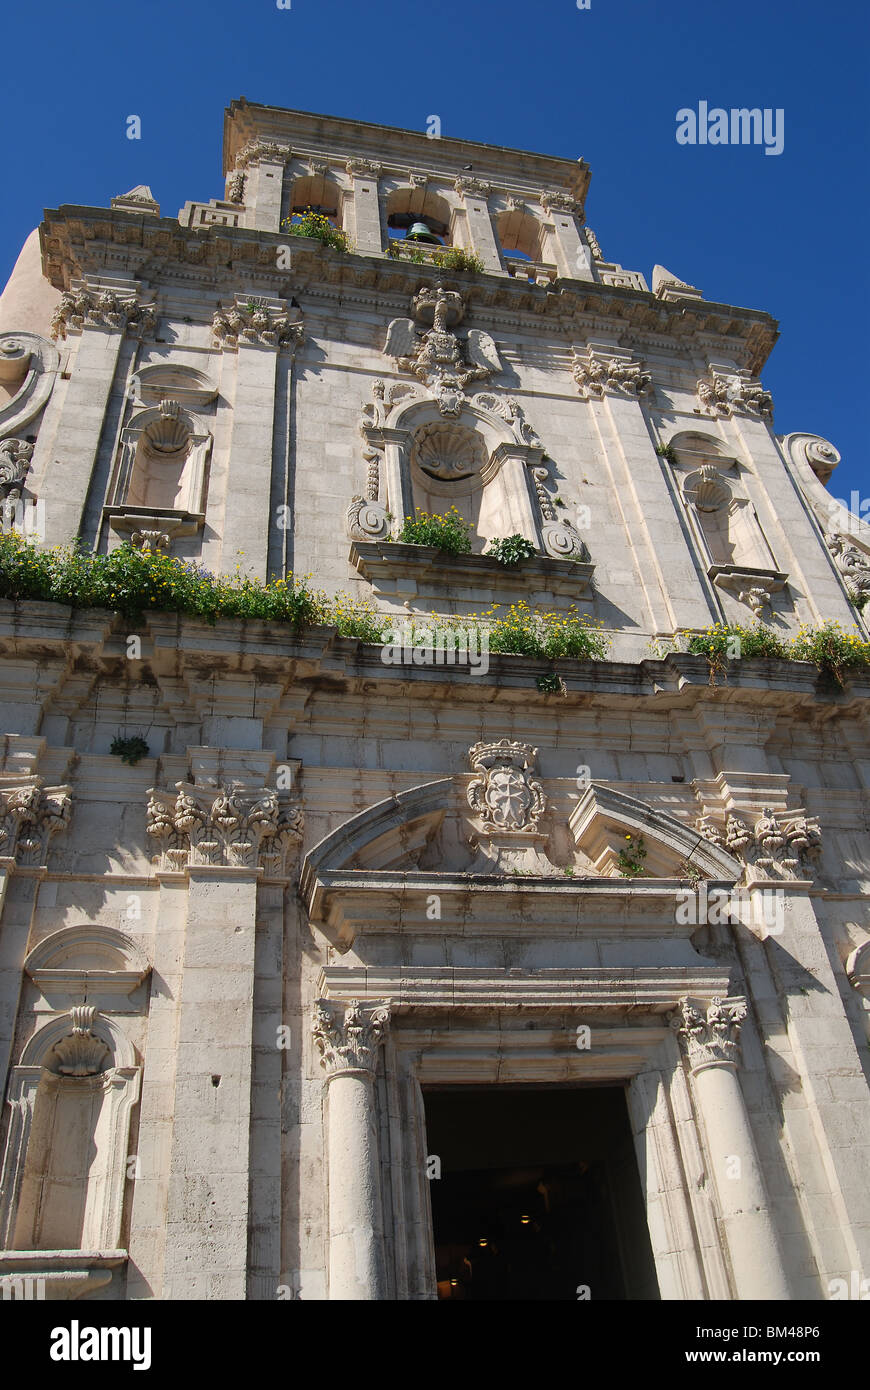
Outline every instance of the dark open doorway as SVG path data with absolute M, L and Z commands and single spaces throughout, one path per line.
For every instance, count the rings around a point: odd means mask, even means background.
M 617 1087 L 547 1088 L 503 1087 L 428 1089 L 424 1092 L 430 1181 L 439 1298 L 469 1300 L 652 1300 L 660 1298 L 624 1091 Z

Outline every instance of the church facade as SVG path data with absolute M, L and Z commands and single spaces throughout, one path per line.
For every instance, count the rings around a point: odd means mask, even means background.
M 761 624 L 785 641 L 833 623 L 867 641 L 870 528 L 827 491 L 838 451 L 814 433 L 778 434 L 761 374 L 778 332 L 768 313 L 719 303 L 659 265 L 650 278 L 608 260 L 584 217 L 589 167 L 575 161 L 239 102 L 224 117 L 224 195 L 164 217 L 149 188 L 44 214 L 0 300 L 0 473 L 4 531 L 102 556 L 124 546 L 258 581 L 305 575 L 332 600 L 389 621 L 389 641 L 364 640 L 327 621 L 303 625 L 149 609 L 140 615 L 33 599 L 0 599 L 0 1074 L 0 1283 L 55 1299 L 826 1299 L 870 1294 L 870 691 L 864 670 L 740 653 L 739 635 Z M 599 635 L 596 659 L 546 659 L 488 640 L 499 615 L 536 610 Z M 407 517 L 459 516 L 472 548 L 455 552 L 399 537 Z M 720 663 L 688 645 L 719 623 L 739 640 Z M 439 626 L 468 640 L 448 649 L 425 637 Z

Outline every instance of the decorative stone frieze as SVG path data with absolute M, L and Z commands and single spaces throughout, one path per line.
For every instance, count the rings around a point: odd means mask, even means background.
M 65 339 L 69 333 L 80 333 L 85 326 L 94 325 L 130 331 L 140 338 L 151 336 L 156 328 L 156 311 L 154 305 L 140 305 L 135 299 L 122 297 L 110 289 L 98 291 L 83 288 L 64 292 L 51 320 L 51 337 Z
M 217 343 L 223 350 L 234 351 L 241 345 L 256 344 L 278 348 L 286 344 L 295 349 L 304 336 L 304 326 L 301 319 L 275 308 L 264 301 L 252 299 L 238 302 L 229 308 L 216 310 L 213 319 L 213 332 Z
M 148 795 L 146 830 L 160 844 L 160 865 L 163 870 L 180 872 L 192 867 L 215 866 L 255 869 L 263 866 L 268 877 L 285 877 L 292 849 L 297 848 L 302 838 L 303 817 L 299 807 L 281 799 L 271 788 L 252 791 L 238 786 L 222 787 L 216 795 L 203 788 L 179 782 L 175 798 L 168 790 L 150 789 Z
M 292 153 L 290 146 L 276 141 L 264 139 L 259 139 L 250 142 L 241 149 L 237 155 L 235 163 L 236 169 L 244 170 L 261 162 L 286 164 L 291 157 Z
M 88 1077 L 98 1075 L 104 1068 L 111 1055 L 107 1042 L 92 1032 L 97 1010 L 92 1006 L 73 1006 L 70 1010 L 72 1025 L 69 1033 L 52 1047 L 53 1069 L 63 1076 L 78 1077 Z
M 492 186 L 489 182 L 470 176 L 463 175 L 455 181 L 454 186 L 455 192 L 461 196 L 470 195 L 488 199 L 492 192 Z
M 715 1066 L 737 1066 L 740 1060 L 740 1026 L 747 1016 L 746 1000 L 738 997 L 729 999 L 714 997 L 709 1004 L 694 1002 L 687 997 L 682 999 L 670 1019 L 692 1071 Z
M 44 787 L 36 780 L 23 786 L 3 788 L 0 792 L 0 859 L 15 862 L 20 868 L 45 865 L 49 839 L 68 826 L 71 809 L 70 790 L 68 786 Z
M 466 788 L 468 805 L 485 827 L 498 831 L 516 831 L 535 830 L 547 804 L 542 786 L 533 776 L 537 750 L 529 745 L 507 739 L 494 742 L 480 742 L 469 749 L 469 760 L 477 775 Z
M 764 389 L 759 382 L 741 374 L 727 375 L 712 370 L 707 376 L 699 379 L 696 388 L 699 410 L 712 415 L 728 417 L 735 413 L 759 416 L 772 416 L 773 402 L 771 394 Z
M 845 585 L 850 597 L 853 601 L 863 601 L 870 593 L 870 556 L 840 532 L 825 534 L 825 541 L 838 570 L 845 580 Z
M 464 302 L 459 292 L 447 291 L 439 281 L 434 287 L 423 286 L 411 301 L 413 318 L 395 319 L 389 324 L 384 350 L 386 356 L 394 358 L 399 369 L 413 374 L 433 391 L 443 395 L 445 402 L 443 413 L 457 413 L 451 393 L 464 391 L 472 381 L 500 373 L 502 366 L 493 338 L 481 330 L 471 329 L 462 340 L 452 330 L 451 325 L 459 323 L 464 315 Z M 429 329 L 417 326 L 432 323 Z
M 23 484 L 30 466 L 34 448 L 33 444 L 19 439 L 7 439 L 0 443 L 0 500 L 12 502 L 20 499 Z
M 815 876 L 822 845 L 822 832 L 817 819 L 796 811 L 784 817 L 767 807 L 751 829 L 739 815 L 730 814 L 727 819 L 725 840 L 727 849 L 745 864 L 747 876 L 776 879 L 811 879 Z
M 585 355 L 574 352 L 572 375 L 579 388 L 582 399 L 601 399 L 608 393 L 634 397 L 652 393 L 652 378 L 639 362 L 609 356 L 596 349 L 589 349 Z
M 543 190 L 539 196 L 539 201 L 547 213 L 560 212 L 572 215 L 579 215 L 582 211 L 582 206 L 572 194 L 565 190 Z
M 373 1075 L 377 1066 L 378 1049 L 384 1040 L 390 1021 L 390 1006 L 388 1002 L 363 1006 L 358 999 L 350 1000 L 339 1022 L 335 1005 L 323 999 L 317 999 L 314 1004 L 312 1030 L 316 1045 L 320 1053 L 320 1060 L 330 1079 L 337 1075 L 350 1072 L 362 1072 Z
M 348 174 L 352 176 L 378 179 L 382 171 L 382 163 L 364 158 L 356 158 L 348 160 L 345 167 Z

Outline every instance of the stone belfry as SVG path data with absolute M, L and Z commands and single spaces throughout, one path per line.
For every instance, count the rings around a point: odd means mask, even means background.
M 306 625 L 165 611 L 156 600 L 142 613 L 17 596 L 7 576 L 0 605 L 0 1076 L 0 1283 L 40 1281 L 52 1299 L 477 1299 L 482 1298 L 825 1299 L 869 1281 L 870 734 L 867 675 L 778 658 L 711 661 L 686 651 L 680 634 L 761 624 L 782 639 L 835 622 L 867 641 L 861 607 L 870 587 L 870 529 L 825 490 L 839 454 L 817 435 L 775 433 L 772 398 L 759 379 L 778 332 L 768 313 L 721 304 L 657 265 L 650 280 L 609 260 L 585 221 L 586 163 L 241 102 L 225 112 L 223 196 L 165 217 L 147 186 L 98 207 L 61 206 L 30 237 L 0 302 L 0 485 L 4 531 L 106 557 L 121 547 L 261 582 L 308 574 L 333 607 Z M 555 632 L 585 619 L 602 644 L 592 660 L 497 649 L 491 624 L 522 603 Z M 458 553 L 406 538 L 404 518 L 452 511 L 472 530 Z M 347 633 L 348 608 L 396 629 L 387 644 Z M 468 639 L 449 654 L 418 634 L 439 625 Z

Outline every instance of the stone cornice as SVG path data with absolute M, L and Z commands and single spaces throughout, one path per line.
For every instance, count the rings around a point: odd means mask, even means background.
M 424 128 L 408 130 L 320 114 L 251 103 L 234 99 L 225 112 L 223 151 L 224 173 L 234 167 L 237 153 L 253 140 L 271 140 L 291 145 L 295 151 L 315 152 L 322 158 L 338 159 L 364 158 L 381 162 L 386 172 L 394 167 L 407 175 L 408 168 L 431 170 L 453 183 L 473 163 L 473 176 L 501 186 L 529 188 L 530 193 L 544 189 L 569 189 L 582 202 L 588 188 L 590 173 L 585 161 L 497 146 L 444 135 L 436 140 L 428 137 Z
M 168 282 L 182 273 L 195 277 L 201 290 L 213 289 L 217 280 L 243 281 L 249 292 L 285 295 L 290 285 L 294 293 L 331 291 L 331 299 L 358 291 L 362 302 L 376 312 L 392 292 L 406 299 L 439 275 L 434 269 L 378 256 L 345 255 L 300 237 L 292 241 L 290 269 L 278 269 L 278 247 L 287 243 L 283 235 L 236 227 L 184 228 L 173 218 L 132 219 L 112 210 L 66 205 L 47 212 L 40 230 L 44 273 L 55 287 L 66 291 L 74 279 L 105 272 L 107 260 L 145 280 Z M 483 274 L 460 277 L 469 306 L 515 314 L 523 321 L 530 315 L 546 324 L 551 335 L 555 325 L 578 338 L 594 335 L 596 325 L 618 335 L 633 335 L 643 347 L 643 334 L 668 335 L 677 354 L 699 345 L 700 336 L 754 374 L 759 373 L 779 334 L 775 320 L 766 312 L 699 300 L 664 303 L 649 292 L 562 278 L 546 289 L 507 276 Z
M 262 672 L 270 671 L 281 689 L 314 689 L 325 681 L 344 693 L 382 689 L 391 699 L 417 691 L 421 700 L 431 698 L 437 687 L 484 693 L 497 687 L 500 701 L 526 701 L 549 662 L 492 653 L 487 677 L 458 667 L 384 666 L 379 646 L 339 636 L 333 628 L 309 628 L 298 634 L 263 621 L 223 620 L 214 626 L 190 616 L 148 613 L 139 629 L 143 635 L 143 669 L 160 681 L 177 682 L 189 664 L 192 679 L 197 679 L 205 656 L 217 674 L 247 670 L 246 662 L 255 658 Z M 727 704 L 731 712 L 740 703 L 753 712 L 762 700 L 772 719 L 777 712 L 791 716 L 798 710 L 836 709 L 849 718 L 864 711 L 870 692 L 870 678 L 851 677 L 841 693 L 820 684 L 817 669 L 809 663 L 748 660 L 730 665 L 725 682 L 711 688 L 706 658 L 672 653 L 664 658 L 637 662 L 559 660 L 567 694 L 556 697 L 561 709 L 593 692 L 626 709 L 655 696 L 656 710 Z M 126 619 L 100 610 L 76 610 L 48 602 L 0 600 L 0 653 L 43 663 L 56 655 L 73 674 L 78 663 L 89 672 L 98 661 L 104 679 L 127 678 Z

